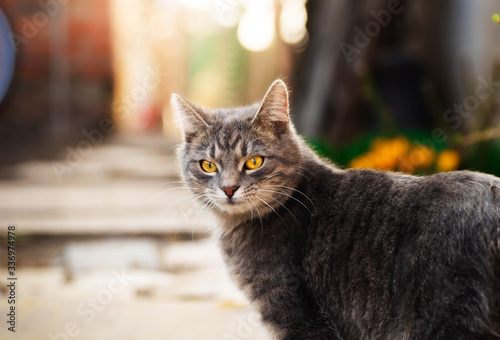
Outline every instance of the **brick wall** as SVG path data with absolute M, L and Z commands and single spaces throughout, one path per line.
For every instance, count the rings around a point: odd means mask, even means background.
M 14 33 L 13 41 L 17 47 L 16 68 L 11 87 L 4 101 L 0 106 L 0 128 L 50 136 L 55 132 L 65 135 L 73 135 L 85 127 L 92 126 L 103 117 L 110 115 L 112 92 L 111 44 L 109 20 L 109 2 L 105 0 L 0 0 L 0 7 L 9 20 Z

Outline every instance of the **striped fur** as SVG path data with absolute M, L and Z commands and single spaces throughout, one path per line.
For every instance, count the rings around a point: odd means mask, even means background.
M 179 152 L 184 179 L 201 201 L 210 206 L 220 221 L 219 235 L 221 248 L 229 269 L 237 283 L 256 307 L 275 339 L 500 339 L 500 180 L 493 176 L 470 172 L 454 172 L 421 177 L 368 170 L 341 170 L 316 156 L 296 133 L 288 115 L 288 93 L 285 84 L 278 80 L 271 86 L 262 103 L 235 109 L 207 110 L 191 104 L 177 96 L 172 98 L 183 124 L 184 140 Z M 264 156 L 262 168 L 247 172 L 242 165 L 251 156 Z M 206 159 L 217 165 L 219 171 L 214 174 L 203 173 L 198 163 Z M 232 198 L 226 197 L 221 189 L 228 186 L 240 187 Z

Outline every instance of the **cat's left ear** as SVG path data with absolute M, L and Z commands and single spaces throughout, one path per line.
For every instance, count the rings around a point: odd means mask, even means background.
M 288 90 L 286 84 L 281 80 L 275 80 L 268 90 L 259 108 L 252 121 L 267 127 L 269 127 L 278 135 L 284 133 L 288 128 L 290 123 Z

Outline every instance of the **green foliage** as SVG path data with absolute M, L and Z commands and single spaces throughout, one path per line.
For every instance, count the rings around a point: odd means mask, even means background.
M 319 154 L 323 157 L 328 158 L 340 167 L 347 167 L 352 160 L 370 150 L 374 140 L 381 137 L 386 138 L 394 138 L 398 136 L 404 136 L 413 144 L 431 147 L 430 148 L 435 151 L 439 152 L 448 148 L 448 143 L 444 142 L 438 142 L 433 139 L 430 131 L 419 129 L 410 129 L 412 130 L 407 130 L 389 133 L 380 131 L 372 131 L 365 134 L 348 145 L 344 147 L 337 147 L 331 144 L 325 139 L 306 138 L 306 142 Z
M 495 140 L 476 144 L 471 147 L 467 154 L 466 160 L 467 168 L 471 170 L 479 171 L 495 175 L 496 176 L 500 176 L 500 140 Z

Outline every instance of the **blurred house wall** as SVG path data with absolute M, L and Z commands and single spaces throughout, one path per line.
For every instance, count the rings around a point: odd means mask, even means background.
M 16 68 L 11 87 L 5 100 L 0 108 L 0 129 L 19 133 L 26 132 L 31 135 L 67 137 L 80 132 L 82 128 L 93 126 L 110 112 L 112 85 L 112 73 L 109 19 L 109 0 L 73 0 L 69 1 L 57 0 L 0 0 L 0 7 L 10 22 L 13 32 L 12 40 L 17 49 Z
M 292 48 L 279 38 L 280 10 L 285 1 L 267 0 L 274 12 L 274 37 L 270 45 L 259 51 L 251 51 L 242 45 L 237 33 L 241 16 L 251 3 L 232 2 L 221 12 L 216 3 L 173 0 L 0 0 L 0 6 L 10 20 L 14 33 L 13 40 L 18 50 L 16 71 L 8 96 L 0 108 L 0 129 L 24 132 L 32 136 L 82 139 L 82 129 L 98 126 L 103 117 L 111 116 L 118 130 L 130 131 L 164 127 L 165 135 L 179 137 L 169 101 L 172 92 L 177 92 L 202 105 L 212 107 L 244 105 L 261 99 L 271 82 L 278 77 L 287 78 L 292 66 Z M 233 15 L 237 18 L 231 25 L 221 25 L 217 18 L 222 15 Z M 250 28 L 260 26 L 260 14 L 253 17 L 254 23 Z

